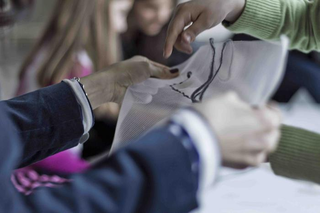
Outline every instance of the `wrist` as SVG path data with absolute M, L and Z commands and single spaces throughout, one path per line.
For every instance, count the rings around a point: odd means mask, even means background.
M 246 4 L 246 0 L 234 0 L 236 1 L 232 1 L 231 4 L 232 8 L 233 8 L 230 13 L 226 16 L 225 20 L 230 23 L 234 23 L 235 22 L 239 19 L 243 12 Z
M 113 92 L 112 84 L 110 84 L 110 79 L 112 78 L 108 72 L 98 72 L 80 79 L 85 88 L 86 93 L 89 100 L 93 109 L 97 108 L 101 105 L 105 103 L 112 102 L 113 96 L 114 90 Z

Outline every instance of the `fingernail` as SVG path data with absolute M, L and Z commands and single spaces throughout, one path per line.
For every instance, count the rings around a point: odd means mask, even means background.
M 166 60 L 171 54 L 171 52 L 170 52 L 165 49 L 164 49 L 163 54 L 163 56 Z
M 172 69 L 171 68 L 170 73 L 175 74 L 179 72 L 179 69 L 175 68 L 177 69 Z
M 168 59 L 171 55 L 173 50 L 171 49 L 170 51 L 166 51 L 164 54 L 164 58 Z

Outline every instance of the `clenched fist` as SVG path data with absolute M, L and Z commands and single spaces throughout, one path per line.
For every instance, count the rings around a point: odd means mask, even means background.
M 234 93 L 227 93 L 227 94 L 196 105 L 193 107 L 207 120 L 214 132 L 219 142 L 223 164 L 230 167 L 236 168 L 240 168 L 248 166 L 256 166 L 265 161 L 267 156 L 270 152 L 274 151 L 277 145 L 280 134 L 281 115 L 278 110 L 269 106 L 265 106 L 260 108 L 254 108 L 245 103 Z

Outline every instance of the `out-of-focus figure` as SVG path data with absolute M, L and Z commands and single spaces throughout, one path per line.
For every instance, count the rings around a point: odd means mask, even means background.
M 58 0 L 52 16 L 41 38 L 23 64 L 20 73 L 20 77 L 21 83 L 18 90 L 18 94 L 32 91 L 41 87 L 60 82 L 63 78 L 76 76 L 79 77 L 89 74 L 94 70 L 100 70 L 113 63 L 119 61 L 119 55 L 117 45 L 117 32 L 114 26 L 121 26 L 125 28 L 124 24 L 111 22 L 118 19 L 111 18 L 111 10 L 113 15 L 118 13 L 122 13 L 124 9 L 114 0 L 97 0 L 93 1 L 79 0 L 70 0 L 68 1 Z M 126 1 L 126 6 L 129 10 L 131 6 L 130 1 L 120 0 L 122 5 Z M 89 62 L 91 58 L 93 63 Z M 112 10 L 117 7 L 116 11 Z
M 120 60 L 121 53 L 119 45 L 118 33 L 125 31 L 127 27 L 126 20 L 127 15 L 132 5 L 132 0 L 96 0 L 92 1 L 82 0 L 58 0 L 50 20 L 45 29 L 43 34 L 21 67 L 19 78 L 20 81 L 17 95 L 21 95 L 49 85 L 58 83 L 64 78 L 83 77 L 90 74 L 95 71 L 99 71 Z M 41 172 L 66 175 L 83 171 L 90 167 L 89 163 L 79 157 L 79 153 L 72 150 L 67 150 L 46 159 L 35 164 L 30 167 L 15 171 L 15 178 L 22 184 L 21 180 L 26 178 L 28 173 Z M 107 104 L 97 111 L 97 115 L 112 114 L 112 110 L 117 116 L 118 105 Z M 23 184 L 18 186 L 21 192 L 30 193 L 30 190 L 23 191 Z
M 306 54 L 296 51 L 291 51 L 289 55 L 287 68 L 285 76 L 283 81 L 278 91 L 275 95 L 274 99 L 279 102 L 289 102 L 294 96 L 301 88 L 305 88 L 312 97 L 316 102 L 316 103 L 320 103 L 320 86 L 319 82 L 320 78 L 320 67 L 319 63 L 317 59 L 317 54 L 319 53 L 314 53 Z
M 174 52 L 173 56 L 167 60 L 163 58 L 163 54 L 162 53 L 169 21 L 172 15 L 173 9 L 178 2 L 175 0 L 135 0 L 131 11 L 128 16 L 128 31 L 122 35 L 123 54 L 125 59 L 131 58 L 135 55 L 141 55 L 149 58 L 157 62 L 171 66 L 179 64 L 187 60 L 190 56 L 190 55 L 178 52 Z M 193 44 L 195 49 L 201 45 L 197 42 Z
M 26 9 L 28 9 L 33 5 L 34 1 L 35 0 L 10 0 L 12 1 L 7 0 L 3 0 L 1 1 L 0 2 L 0 33 L 7 28 L 9 28 L 13 25 L 20 19 L 22 18 L 24 14 Z
M 128 20 L 130 28 L 132 28 L 128 30 L 132 30 L 134 27 L 149 36 L 155 36 L 161 32 L 162 28 L 166 25 L 170 18 L 172 13 L 172 9 L 173 9 L 177 2 L 176 0 L 135 0 L 134 5 L 130 14 Z

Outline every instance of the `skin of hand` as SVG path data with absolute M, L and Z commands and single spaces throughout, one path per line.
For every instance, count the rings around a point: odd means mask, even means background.
M 105 103 L 114 102 L 120 104 L 122 103 L 125 93 L 128 87 L 135 84 L 140 83 L 146 80 L 151 77 L 162 79 L 171 79 L 176 77 L 179 75 L 179 71 L 177 69 L 173 70 L 165 66 L 152 61 L 144 57 L 136 56 L 128 60 L 112 65 L 105 71 L 97 72 L 91 75 L 81 78 L 81 81 L 87 94 L 92 107 L 94 109 Z
M 224 20 L 233 23 L 239 18 L 243 11 L 245 6 L 246 0 L 192 0 L 192 1 L 181 4 L 176 7 L 173 17 L 169 25 L 163 54 L 165 58 L 169 58 L 172 53 L 174 47 L 178 50 L 186 53 L 191 54 L 193 50 L 190 44 L 194 41 L 197 36 L 198 35 L 205 30 L 209 29 L 219 24 Z M 186 29 L 184 28 L 189 27 Z
M 252 107 L 245 103 L 234 93 L 228 93 L 220 97 L 215 98 L 203 103 L 194 105 L 195 110 L 202 114 L 208 122 L 213 130 L 218 141 L 219 142 L 223 165 L 234 168 L 244 168 L 250 166 L 257 166 L 265 161 L 268 154 L 275 150 L 280 136 L 281 114 L 275 107 L 265 106 L 258 108 Z

